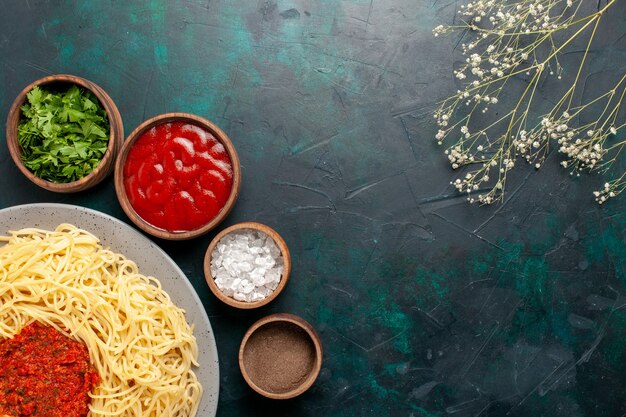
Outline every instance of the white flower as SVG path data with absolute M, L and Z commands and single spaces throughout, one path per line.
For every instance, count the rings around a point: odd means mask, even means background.
M 611 134 L 615 135 L 617 133 L 617 129 L 613 126 L 611 126 L 610 129 L 609 128 Z

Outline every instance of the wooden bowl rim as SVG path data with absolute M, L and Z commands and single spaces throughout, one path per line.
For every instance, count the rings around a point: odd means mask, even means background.
M 285 241 L 277 231 L 270 227 L 264 224 L 256 222 L 241 222 L 233 225 L 224 229 L 215 236 L 210 243 L 205 253 L 204 262 L 204 269 L 205 279 L 210 289 L 215 296 L 223 302 L 233 307 L 241 309 L 254 309 L 266 305 L 276 298 L 282 291 L 286 285 L 290 277 L 291 267 L 290 251 Z M 260 231 L 272 238 L 282 253 L 284 264 L 283 272 L 277 288 L 268 296 L 261 300 L 253 302 L 245 302 L 236 300 L 224 294 L 217 286 L 214 278 L 211 273 L 211 255 L 218 242 L 229 233 L 244 229 L 251 229 Z
M 65 74 L 59 74 L 43 77 L 34 81 L 24 88 L 13 101 L 8 114 L 6 126 L 6 139 L 10 154 L 17 167 L 29 180 L 40 187 L 53 192 L 68 193 L 83 191 L 96 185 L 104 179 L 111 171 L 123 138 L 123 125 L 120 113 L 111 97 L 97 84 L 80 76 Z M 106 150 L 98 166 L 88 175 L 78 180 L 67 183 L 55 183 L 38 177 L 27 168 L 21 159 L 21 153 L 16 132 L 22 114 L 21 108 L 27 99 L 27 95 L 34 87 L 48 85 L 57 83 L 74 84 L 89 90 L 96 96 L 106 112 L 109 123 L 109 139 Z
M 268 398 L 281 400 L 293 398 L 303 393 L 311 387 L 319 375 L 321 368 L 323 356 L 323 349 L 320 337 L 311 324 L 302 318 L 296 315 L 288 313 L 277 313 L 262 318 L 255 322 L 245 333 L 240 346 L 238 358 L 241 373 L 250 387 L 258 393 Z M 311 372 L 304 382 L 294 390 L 282 393 L 275 393 L 264 390 L 256 385 L 251 379 L 245 367 L 244 358 L 244 352 L 248 341 L 254 332 L 263 326 L 273 323 L 279 323 L 281 322 L 292 323 L 303 329 L 307 333 L 315 348 L 315 363 Z
M 225 219 L 232 210 L 238 197 L 241 185 L 241 171 L 240 162 L 235 148 L 228 135 L 216 125 L 207 119 L 190 113 L 178 112 L 171 112 L 158 115 L 144 121 L 128 135 L 119 153 L 115 164 L 114 183 L 116 194 L 122 208 L 131 221 L 143 231 L 153 236 L 168 240 L 188 240 L 205 234 L 214 228 Z M 123 178 L 123 169 L 129 151 L 140 135 L 154 126 L 174 121 L 183 121 L 197 125 L 207 130 L 224 146 L 231 161 L 233 172 L 233 181 L 230 194 L 225 204 L 214 218 L 208 223 L 194 230 L 181 232 L 170 232 L 152 225 L 139 216 L 131 205 L 125 190 Z

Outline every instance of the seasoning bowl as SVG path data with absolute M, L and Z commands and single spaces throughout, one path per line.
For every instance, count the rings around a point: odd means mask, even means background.
M 216 297 L 225 303 L 233 307 L 243 309 L 253 309 L 267 304 L 277 297 L 284 288 L 290 276 L 291 266 L 290 252 L 283 238 L 273 229 L 266 225 L 255 222 L 243 222 L 231 226 L 219 232 L 210 243 L 205 254 L 204 263 L 204 270 L 205 278 L 210 289 Z M 211 271 L 212 255 L 214 251 L 221 239 L 232 233 L 244 231 L 247 229 L 256 231 L 266 235 L 272 239 L 282 254 L 283 262 L 283 271 L 277 286 L 270 294 L 261 300 L 249 302 L 245 301 L 239 301 L 225 294 L 217 285 Z
M 238 155 L 230 139 L 218 126 L 206 119 L 189 113 L 166 113 L 147 120 L 138 126 L 127 138 L 121 149 L 115 165 L 115 189 L 118 200 L 125 213 L 135 225 L 145 232 L 156 237 L 169 240 L 188 240 L 205 234 L 214 228 L 226 218 L 233 208 L 238 197 L 241 183 L 241 170 Z M 176 122 L 181 122 L 201 129 L 208 134 L 222 146 L 221 152 L 226 154 L 230 162 L 231 187 L 226 200 L 215 216 L 201 225 L 190 230 L 171 231 L 154 225 L 141 216 L 132 205 L 125 187 L 125 167 L 130 151 L 143 134 L 161 125 L 167 125 Z
M 320 338 L 312 326 L 302 318 L 291 314 L 279 313 L 262 318 L 252 325 L 244 336 L 240 346 L 239 355 L 239 366 L 245 380 L 251 388 L 261 395 L 273 399 L 290 399 L 303 393 L 312 386 L 320 372 L 322 361 L 322 347 Z
M 75 193 L 91 188 L 105 179 L 113 169 L 115 160 L 123 141 L 123 125 L 121 116 L 115 104 L 109 95 L 98 85 L 86 79 L 77 76 L 64 74 L 48 76 L 37 80 L 25 87 L 15 99 L 9 111 L 6 127 L 6 140 L 11 157 L 21 172 L 32 182 L 40 187 L 50 191 L 61 193 Z M 110 128 L 108 145 L 103 157 L 96 168 L 92 172 L 76 181 L 65 183 L 56 183 L 38 177 L 25 166 L 21 157 L 21 151 L 18 139 L 18 126 L 22 117 L 21 107 L 26 103 L 28 93 L 36 86 L 41 87 L 56 88 L 60 86 L 69 86 L 74 84 L 93 93 L 103 107 L 107 114 Z

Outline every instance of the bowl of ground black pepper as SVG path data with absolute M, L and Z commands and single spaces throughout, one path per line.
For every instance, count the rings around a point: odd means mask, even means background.
M 320 372 L 322 361 L 322 347 L 320 338 L 312 326 L 302 318 L 291 314 L 279 313 L 262 318 L 251 326 L 244 336 L 239 350 L 239 364 L 243 377 L 251 388 L 258 393 L 268 398 L 275 399 L 290 399 L 302 394 L 312 386 Z

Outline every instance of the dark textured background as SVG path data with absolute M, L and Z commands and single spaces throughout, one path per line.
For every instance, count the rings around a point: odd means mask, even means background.
M 127 134 L 146 118 L 167 111 L 189 111 L 215 121 L 230 135 L 241 157 L 244 179 L 240 200 L 223 226 L 251 219 L 273 226 L 286 238 L 294 260 L 292 279 L 277 301 L 257 311 L 239 312 L 220 304 L 208 291 L 202 272 L 202 257 L 213 234 L 185 243 L 158 242 L 178 263 L 198 290 L 214 327 L 221 364 L 220 416 L 523 416 L 612 417 L 626 415 L 626 285 L 625 200 L 614 201 L 600 209 L 589 194 L 604 181 L 594 176 L 570 180 L 554 154 L 539 173 L 523 166 L 512 180 L 505 204 L 491 207 L 467 206 L 448 184 L 454 175 L 434 143 L 433 105 L 455 89 L 452 74 L 457 38 L 433 38 L 431 28 L 453 20 L 457 3 L 439 0 L 271 1 L 228 0 L 127 2 L 120 1 L 59 2 L 26 0 L 2 2 L 0 17 L 0 114 L 6 115 L 13 99 L 26 84 L 51 73 L 74 73 L 98 83 L 114 98 L 121 112 Z M 262 399 L 246 386 L 237 367 L 237 351 L 243 333 L 256 319 L 274 312 L 290 312 L 303 316 L 319 330 L 325 347 L 324 367 L 315 386 L 301 398 L 280 403 Z M 127 221 L 115 197 L 112 178 L 90 191 L 68 197 L 46 192 L 29 183 L 14 166 L 5 147 L 0 147 L 0 207 L 33 202 L 61 202 L 91 207 Z M 626 63 L 624 27 L 626 8 L 621 0 L 606 19 L 609 24 L 593 50 L 592 84 L 623 72 Z

